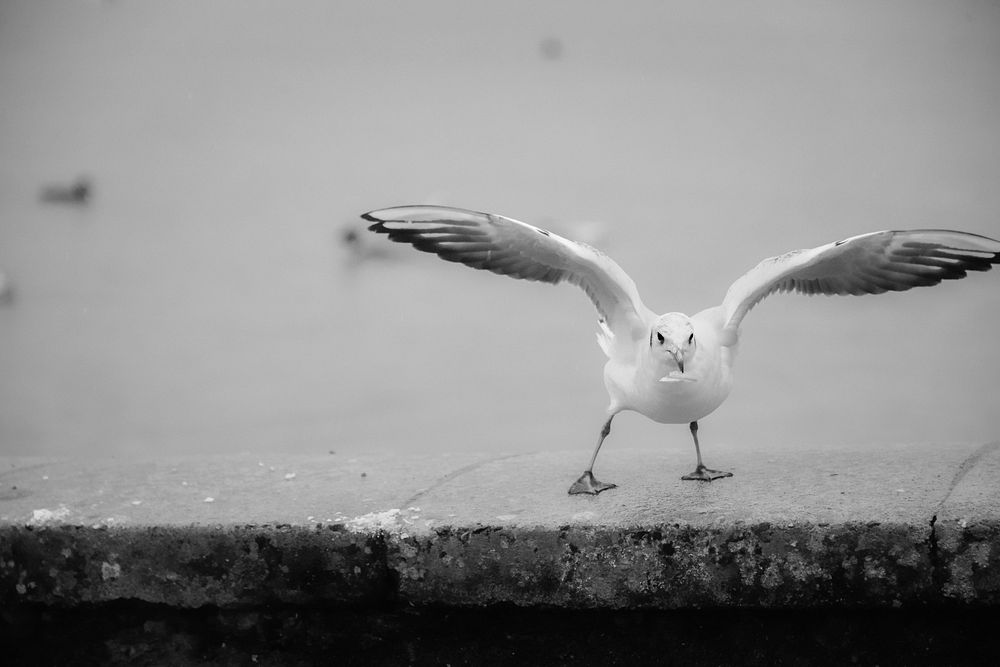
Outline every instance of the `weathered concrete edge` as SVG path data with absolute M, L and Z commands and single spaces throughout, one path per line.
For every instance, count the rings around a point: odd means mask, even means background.
M 940 524 L 935 517 L 925 525 L 874 523 L 812 524 L 739 523 L 709 527 L 675 523 L 645 527 L 563 526 L 556 529 L 501 526 L 443 527 L 413 535 L 388 528 L 358 533 L 343 525 L 309 527 L 278 525 L 160 527 L 0 526 L 0 605 L 25 603 L 64 606 L 132 599 L 184 608 L 208 605 L 231 608 L 268 604 L 374 606 L 408 603 L 426 605 L 481 606 L 501 603 L 579 609 L 736 607 L 892 607 L 933 604 L 1000 605 L 1000 520 Z

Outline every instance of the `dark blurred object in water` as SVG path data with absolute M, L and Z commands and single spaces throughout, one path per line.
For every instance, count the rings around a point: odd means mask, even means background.
M 13 281 L 9 275 L 9 274 L 2 270 L 0 270 L 0 306 L 9 305 L 13 303 L 15 294 Z
M 89 179 L 80 176 L 72 185 L 48 185 L 43 187 L 40 194 L 41 201 L 48 203 L 52 203 L 76 205 L 82 205 L 88 202 L 93 193 L 93 187 Z
M 407 254 L 400 252 L 398 244 L 384 243 L 379 239 L 372 240 L 372 235 L 366 233 L 366 225 L 352 223 L 342 226 L 337 235 L 337 241 L 347 252 L 350 260 L 355 262 L 373 259 L 382 259 L 396 256 L 403 257 Z
M 553 61 L 561 60 L 563 53 L 563 41 L 555 37 L 546 37 L 539 42 L 539 51 L 543 59 Z

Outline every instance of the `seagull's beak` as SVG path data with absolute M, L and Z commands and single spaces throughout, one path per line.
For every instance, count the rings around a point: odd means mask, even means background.
M 675 360 L 678 366 L 680 372 L 683 373 L 684 371 L 684 366 L 683 359 L 679 351 L 670 351 Z

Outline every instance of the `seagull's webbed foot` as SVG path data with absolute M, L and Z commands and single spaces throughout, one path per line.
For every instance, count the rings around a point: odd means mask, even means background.
M 616 488 L 617 484 L 601 482 L 595 479 L 591 471 L 588 470 L 581 475 L 579 479 L 575 481 L 568 491 L 570 495 L 581 494 L 587 494 L 596 495 L 608 489 Z
M 693 480 L 710 482 L 715 479 L 730 477 L 734 474 L 730 472 L 720 471 L 706 468 L 704 465 L 698 465 L 694 472 L 682 476 L 681 480 Z

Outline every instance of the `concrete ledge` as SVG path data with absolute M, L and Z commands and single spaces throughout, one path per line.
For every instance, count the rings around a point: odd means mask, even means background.
M 690 465 L 689 451 L 607 450 L 597 473 L 621 486 L 596 497 L 569 497 L 566 492 L 588 452 L 497 456 L 475 455 L 412 457 L 212 457 L 150 461 L 0 459 L 0 605 L 32 604 L 64 607 L 129 600 L 183 607 L 245 608 L 269 604 L 357 606 L 396 604 L 482 606 L 504 603 L 571 609 L 673 609 L 699 607 L 893 607 L 940 604 L 980 607 L 1000 604 L 1000 443 L 749 451 L 716 447 L 711 462 L 734 471 L 736 477 L 707 484 L 679 481 Z

